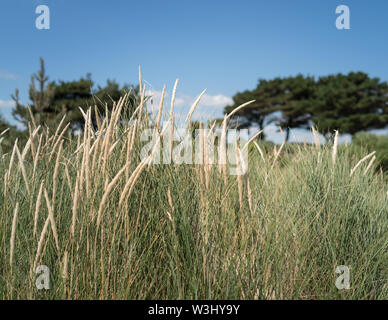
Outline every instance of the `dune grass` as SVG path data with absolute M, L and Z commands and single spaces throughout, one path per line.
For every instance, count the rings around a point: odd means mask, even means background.
M 53 132 L 30 122 L 30 140 L 25 145 L 15 144 L 12 152 L 1 155 L 0 172 L 3 181 L 0 185 L 0 299 L 388 299 L 388 188 L 386 178 L 376 170 L 371 156 L 352 170 L 365 155 L 345 146 L 287 145 L 268 150 L 255 141 L 249 145 L 248 173 L 241 176 L 226 175 L 222 166 L 206 164 L 198 165 L 152 164 L 140 159 L 140 133 L 151 124 L 162 135 L 173 127 L 173 111 L 169 113 L 168 126 L 161 128 L 159 114 L 154 122 L 144 111 L 144 87 L 143 98 L 131 122 L 121 120 L 126 96 L 116 103 L 112 111 L 94 125 L 91 121 L 91 110 L 84 111 L 85 125 L 82 135 L 75 137 L 66 134 L 66 120 Z M 350 290 L 337 290 L 335 268 L 340 265 L 350 266 Z M 40 264 L 50 268 L 50 290 L 37 290 L 35 283 L 37 276 L 34 272 Z

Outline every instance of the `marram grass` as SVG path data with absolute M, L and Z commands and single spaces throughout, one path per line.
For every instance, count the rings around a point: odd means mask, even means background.
M 84 111 L 85 125 L 81 135 L 73 138 L 65 133 L 68 127 L 65 119 L 54 133 L 32 121 L 29 139 L 25 145 L 16 142 L 11 154 L 1 154 L 0 167 L 0 243 L 0 299 L 388 299 L 388 187 L 384 176 L 377 171 L 370 155 L 354 153 L 351 148 L 343 145 L 323 146 L 283 145 L 270 152 L 255 141 L 249 145 L 249 163 L 239 161 L 238 166 L 248 165 L 247 174 L 240 176 L 225 175 L 225 167 L 206 163 L 207 152 L 204 146 L 203 165 L 150 164 L 148 158 L 140 161 L 140 133 L 153 122 L 160 135 L 174 128 L 173 100 L 166 127 L 160 125 L 163 103 L 154 122 L 144 111 L 145 100 L 144 96 L 130 122 L 121 120 L 127 95 L 116 103 L 112 112 L 93 124 L 91 120 L 91 110 Z M 47 265 L 50 271 L 50 290 L 38 290 L 35 283 L 38 276 L 35 272 L 38 265 Z M 350 267 L 350 289 L 340 290 L 334 285 L 338 276 L 334 270 L 341 265 Z M 194 105 L 188 114 L 188 124 L 194 111 Z

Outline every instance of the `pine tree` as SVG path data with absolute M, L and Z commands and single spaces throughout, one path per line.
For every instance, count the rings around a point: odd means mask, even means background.
M 312 110 L 314 123 L 317 125 L 318 129 L 329 137 L 333 130 L 338 130 L 343 133 L 353 134 L 359 131 L 363 131 L 372 129 L 383 128 L 388 125 L 388 84 L 385 82 L 381 82 L 379 78 L 371 78 L 366 74 L 362 72 L 352 72 L 347 75 L 340 74 L 322 77 L 318 80 L 316 101 Z
M 268 80 L 260 79 L 257 86 L 254 90 L 247 90 L 236 94 L 233 98 L 234 104 L 230 106 L 225 107 L 224 112 L 229 113 L 242 104 L 252 100 L 256 101 L 242 109 L 233 116 L 231 123 L 235 126 L 241 128 L 246 128 L 255 125 L 260 129 L 264 129 L 264 124 L 268 115 L 274 112 L 274 107 L 278 104 L 277 99 L 279 96 L 281 88 L 281 78 L 277 78 L 272 80 Z M 264 137 L 264 135 L 259 135 L 260 139 Z
M 295 128 L 305 128 L 310 124 L 311 116 L 311 106 L 315 103 L 314 99 L 315 99 L 316 84 L 313 77 L 305 77 L 302 75 L 296 75 L 298 76 L 285 78 L 279 80 L 281 89 L 278 91 L 278 95 L 273 99 L 276 101 L 272 109 L 275 113 L 280 111 L 280 115 L 274 116 L 273 121 L 286 132 L 286 141 L 289 141 L 290 129 Z
M 55 86 L 53 82 L 48 82 L 49 78 L 46 74 L 45 69 L 44 59 L 40 57 L 40 70 L 36 73 L 31 76 L 31 81 L 29 89 L 29 97 L 32 102 L 31 109 L 35 119 L 37 125 L 44 123 L 48 124 L 50 119 L 50 115 L 54 112 L 51 107 L 52 100 L 55 92 Z M 12 95 L 12 97 L 15 102 L 16 106 L 12 113 L 16 120 L 21 121 L 24 125 L 28 125 L 29 117 L 27 108 L 20 103 L 19 96 L 19 92 L 16 88 L 15 95 Z
M 125 108 L 130 114 L 134 111 L 135 101 L 139 100 L 139 88 L 126 85 L 122 87 L 114 81 L 108 80 L 106 87 L 99 86 L 97 90 L 93 90 L 94 83 L 91 78 L 91 74 L 74 81 L 68 81 L 50 82 L 45 70 L 44 59 L 40 58 L 40 71 L 32 76 L 29 92 L 29 97 L 32 102 L 30 107 L 37 124 L 43 124 L 54 129 L 57 125 L 65 113 L 67 120 L 71 122 L 70 129 L 74 131 L 81 129 L 84 122 L 85 121 L 79 108 L 86 109 L 92 106 L 92 120 L 95 125 L 97 116 L 95 110 L 102 115 L 105 111 L 106 106 L 109 110 L 115 101 L 118 101 L 123 94 L 128 91 L 131 93 Z M 13 114 L 14 118 L 26 126 L 31 119 L 27 107 L 21 104 L 19 97 L 19 90 L 16 88 L 15 93 L 12 97 L 16 105 Z
M 255 89 L 251 91 L 248 90 L 237 94 L 233 97 L 234 105 L 225 108 L 226 113 L 230 112 L 241 104 L 250 100 L 255 100 L 255 102 L 238 112 L 235 117 L 242 117 L 241 122 L 241 127 L 248 127 L 256 124 L 262 130 L 265 123 L 268 124 L 274 122 L 282 128 L 286 130 L 286 138 L 288 141 L 291 128 L 304 127 L 308 125 L 310 118 L 309 107 L 312 102 L 315 88 L 314 79 L 310 77 L 305 77 L 299 75 L 295 77 L 283 78 L 278 77 L 271 80 L 265 80 L 261 79 Z

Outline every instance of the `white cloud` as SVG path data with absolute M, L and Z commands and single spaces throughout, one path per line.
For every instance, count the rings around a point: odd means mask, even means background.
M 205 93 L 202 97 L 199 103 L 199 106 L 214 107 L 223 109 L 226 105 L 234 103 L 231 97 L 225 96 L 221 94 L 215 95 L 210 95 Z M 175 107 L 189 107 L 195 100 L 198 97 L 180 93 L 176 93 L 175 104 L 174 102 Z M 152 95 L 155 104 L 159 104 L 161 97 L 162 91 L 152 90 L 148 90 L 146 94 L 148 95 Z M 166 91 L 165 98 L 166 103 L 166 98 L 170 101 L 170 93 Z
M 233 103 L 232 98 L 221 94 L 215 95 L 210 95 L 205 93 L 202 97 L 193 115 L 192 120 L 208 120 L 220 117 L 223 115 L 223 111 L 224 107 L 228 105 Z M 177 92 L 176 94 L 174 106 L 175 110 L 176 118 L 180 118 L 184 119 L 191 106 L 199 95 L 195 96 L 185 94 Z M 161 99 L 162 91 L 156 90 L 148 90 L 146 95 L 151 95 L 153 98 L 154 107 L 154 111 L 156 114 Z M 166 92 L 165 97 L 164 104 L 164 108 L 170 110 L 171 92 Z M 150 105 L 148 105 L 150 111 L 152 109 Z
M 225 106 L 233 104 L 233 99 L 230 97 L 225 96 L 221 94 L 212 96 L 212 95 L 205 94 L 202 98 L 201 101 L 202 104 L 211 107 L 222 108 L 222 110 Z
M 0 107 L 9 108 L 13 107 L 15 106 L 15 102 L 13 100 L 3 101 L 5 100 L 0 100 Z
M 18 75 L 10 73 L 6 71 L 0 71 L 0 78 L 5 79 L 9 79 L 13 80 L 18 78 Z

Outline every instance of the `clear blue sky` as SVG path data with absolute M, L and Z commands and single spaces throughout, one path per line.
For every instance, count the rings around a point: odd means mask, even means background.
M 144 77 L 157 91 L 165 84 L 171 88 L 176 77 L 180 79 L 179 91 L 188 96 L 196 96 L 206 87 L 208 96 L 217 95 L 231 97 L 238 91 L 255 88 L 258 78 L 293 75 L 300 73 L 317 76 L 340 72 L 363 71 L 388 81 L 388 0 L 291 0 L 217 1 L 155 0 L 139 1 L 117 0 L 107 1 L 97 0 L 0 0 L 0 113 L 8 115 L 10 96 L 16 87 L 20 89 L 22 100 L 26 101 L 31 74 L 37 70 L 39 57 L 45 57 L 47 70 L 51 80 L 76 80 L 90 71 L 96 84 L 104 84 L 107 78 L 114 79 L 121 83 L 137 83 L 137 67 L 141 64 Z M 36 30 L 35 25 L 35 8 L 40 4 L 48 5 L 51 13 L 51 30 Z M 351 30 L 337 30 L 335 26 L 335 8 L 342 4 L 349 5 Z

